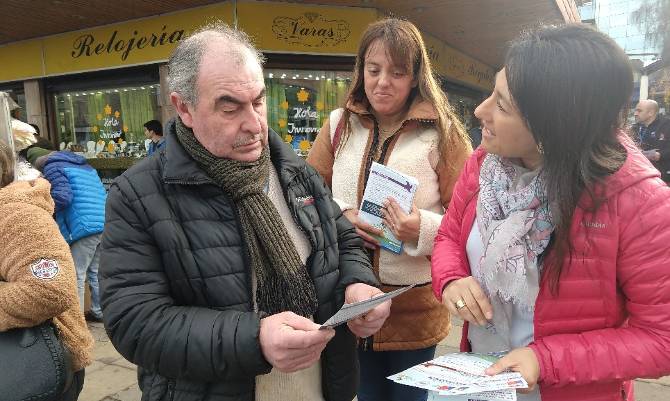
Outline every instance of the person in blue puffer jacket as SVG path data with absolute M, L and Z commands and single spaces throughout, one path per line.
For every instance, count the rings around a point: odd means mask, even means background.
M 27 157 L 29 162 L 44 175 L 51 185 L 51 195 L 55 204 L 55 218 L 63 236 L 70 246 L 76 269 L 79 300 L 82 312 L 84 308 L 84 282 L 88 279 L 91 295 L 91 310 L 85 314 L 87 320 L 102 322 L 102 312 L 100 304 L 98 279 L 99 247 L 105 219 L 106 191 L 96 171 L 88 165 L 85 158 L 68 151 L 53 151 L 37 147 L 28 149 Z

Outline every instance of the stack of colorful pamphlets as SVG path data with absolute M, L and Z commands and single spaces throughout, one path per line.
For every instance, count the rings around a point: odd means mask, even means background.
M 470 400 L 485 401 L 516 401 L 516 389 L 528 388 L 527 384 L 519 372 L 506 372 L 492 376 L 485 375 L 484 371 L 499 359 L 500 355 L 489 355 L 469 353 L 455 353 L 441 356 L 430 361 L 415 366 L 387 378 L 401 384 L 417 387 L 429 390 L 430 394 L 429 400 L 440 401 L 466 401 Z

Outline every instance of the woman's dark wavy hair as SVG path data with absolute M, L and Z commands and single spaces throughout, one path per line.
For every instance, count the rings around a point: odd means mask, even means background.
M 511 45 L 506 56 L 505 67 L 507 82 L 511 96 L 531 132 L 543 151 L 543 166 L 546 179 L 549 199 L 557 219 L 557 224 L 551 243 L 551 261 L 546 267 L 553 293 L 557 293 L 559 281 L 566 257 L 572 257 L 573 249 L 570 239 L 571 221 L 581 197 L 585 192 L 594 202 L 595 208 L 586 212 L 592 212 L 602 203 L 597 184 L 621 167 L 626 158 L 626 150 L 620 143 L 618 137 L 625 118 L 633 88 L 633 74 L 628 58 L 620 47 L 610 38 L 586 25 L 571 24 L 544 27 L 525 33 Z

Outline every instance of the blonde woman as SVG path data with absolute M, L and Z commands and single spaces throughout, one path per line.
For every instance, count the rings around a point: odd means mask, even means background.
M 449 333 L 449 314 L 447 309 L 431 296 L 430 258 L 436 233 L 445 210 L 449 203 L 453 186 L 464 163 L 472 151 L 469 140 L 432 73 L 428 57 L 420 32 L 411 22 L 390 18 L 371 24 L 363 35 L 357 56 L 353 81 L 344 108 L 334 110 L 318 135 L 307 161 L 319 171 L 331 187 L 334 198 L 368 246 L 377 276 L 384 285 L 386 291 L 410 284 L 419 284 L 415 288 L 393 300 L 391 315 L 377 334 L 359 341 L 359 357 L 361 365 L 361 382 L 357 396 L 360 401 L 389 400 L 408 401 L 425 400 L 428 395 L 422 390 L 391 383 L 386 377 L 434 357 L 435 345 Z M 358 219 L 357 213 L 373 160 L 418 179 L 419 183 L 411 213 L 406 214 L 394 199 L 388 198 L 384 205 L 384 223 L 404 245 L 400 255 L 380 249 L 373 235 L 381 234 L 378 230 Z

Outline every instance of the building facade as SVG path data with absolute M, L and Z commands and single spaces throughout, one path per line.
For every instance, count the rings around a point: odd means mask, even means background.
M 641 98 L 647 98 L 656 100 L 664 113 L 670 106 L 670 86 L 667 82 L 668 71 L 655 66 L 659 62 L 661 51 L 661 45 L 650 35 L 646 34 L 645 16 L 640 11 L 645 0 L 592 0 L 584 2 L 579 8 L 582 21 L 593 24 L 598 30 L 610 36 L 620 45 L 631 60 L 635 74 L 634 90 L 631 100 L 632 107 Z
M 491 91 L 498 60 L 484 62 L 472 55 L 479 50 L 467 45 L 473 51 L 463 51 L 447 43 L 442 28 L 433 23 L 421 23 L 422 18 L 435 18 L 419 7 L 404 9 L 406 2 L 398 1 L 383 2 L 321 1 L 297 3 L 290 2 L 226 1 L 183 9 L 50 35 L 1 44 L 0 90 L 10 92 L 23 108 L 22 119 L 37 124 L 54 144 L 83 152 L 92 157 L 128 155 L 126 150 L 143 149 L 143 123 L 156 118 L 164 122 L 174 115 L 166 88 L 166 61 L 177 43 L 190 32 L 211 20 L 219 20 L 246 30 L 267 57 L 265 75 L 268 97 L 268 124 L 301 154 L 308 153 L 315 136 L 330 111 L 342 105 L 349 85 L 359 38 L 368 24 L 391 13 L 412 19 L 422 31 L 435 71 L 441 78 L 449 98 L 467 125 L 471 125 L 473 108 Z M 541 0 L 546 3 L 549 15 L 537 19 L 567 20 L 575 8 L 571 0 Z M 122 150 L 113 144 L 121 137 L 129 146 Z M 490 5 L 498 8 L 505 2 L 493 0 Z M 509 23 L 507 36 L 511 36 L 515 28 Z M 504 36 L 495 46 L 505 46 Z M 532 13 L 526 19 L 536 19 Z M 488 54 L 480 51 L 480 58 Z

